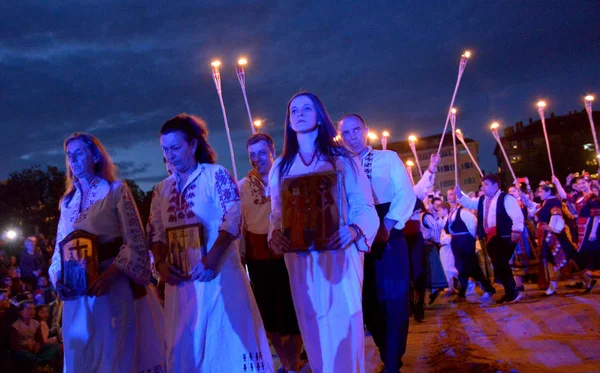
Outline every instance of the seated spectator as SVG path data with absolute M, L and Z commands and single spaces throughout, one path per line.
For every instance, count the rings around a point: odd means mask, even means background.
M 30 284 L 33 290 L 37 284 L 37 278 L 42 274 L 43 259 L 40 252 L 36 248 L 37 239 L 33 236 L 29 236 L 25 241 L 24 248 L 21 253 L 20 261 L 21 277 L 25 283 Z
M 57 334 L 55 330 L 51 330 L 48 324 L 48 322 L 50 315 L 50 311 L 49 306 L 45 305 L 40 305 L 36 307 L 36 319 L 40 324 L 40 330 L 41 340 L 44 344 L 42 345 L 57 344 L 61 342 L 61 336 Z
M 9 326 L 15 321 L 12 316 L 11 307 L 8 290 L 6 289 L 0 289 L 0 353 L 8 350 L 9 344 Z
M 25 290 L 25 286 L 21 279 L 20 274 L 20 270 L 17 268 L 12 267 L 8 269 L 8 273 L 7 273 L 11 280 L 10 281 L 11 285 L 10 290 L 10 297 L 14 297 L 19 294 Z
M 5 289 L 9 292 L 9 296 L 10 298 L 10 293 L 12 289 L 12 278 L 7 274 L 3 273 L 1 276 L 0 283 L 0 289 Z
M 60 347 L 56 344 L 44 345 L 40 333 L 40 323 L 34 319 L 35 311 L 33 303 L 29 301 L 24 301 L 19 304 L 18 310 L 19 314 L 19 319 L 12 324 L 10 335 L 10 346 L 16 359 L 23 362 L 38 364 L 52 361 L 60 351 Z
M 40 299 L 39 304 L 44 304 L 48 305 L 54 301 L 56 297 L 56 293 L 54 289 L 50 284 L 46 276 L 40 276 L 37 285 L 37 289 L 33 293 L 35 299 Z
M 9 261 L 8 270 L 12 269 L 10 268 L 17 270 L 19 266 L 18 267 L 17 257 L 15 256 L 10 256 Z

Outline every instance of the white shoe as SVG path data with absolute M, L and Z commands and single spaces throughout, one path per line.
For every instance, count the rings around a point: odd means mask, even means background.
M 488 300 L 492 298 L 493 294 L 489 292 L 486 292 L 478 298 L 481 300 Z
M 506 303 L 511 304 L 516 303 L 523 299 L 523 297 L 524 297 L 522 293 L 518 293 L 520 294 L 513 300 Z
M 467 296 L 470 295 L 476 295 L 476 290 L 475 292 L 476 285 L 473 281 L 469 280 L 466 294 Z

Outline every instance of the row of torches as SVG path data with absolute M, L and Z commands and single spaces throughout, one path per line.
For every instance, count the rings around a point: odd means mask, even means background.
M 483 172 L 471 152 L 464 139 L 462 132 L 456 128 L 456 115 L 457 111 L 453 106 L 460 82 L 468 60 L 471 55 L 471 51 L 466 51 L 461 57 L 457 79 L 446 121 L 437 152 L 439 154 L 442 146 L 448 123 L 450 121 L 452 128 L 455 171 L 455 180 L 458 184 L 458 175 L 456 143 L 457 137 L 462 144 L 482 177 Z M 213 78 L 220 101 L 226 128 L 235 179 L 238 180 L 237 170 L 227 117 L 222 94 L 220 74 L 221 61 L 216 60 L 211 63 Z M 236 72 L 242 91 L 252 132 L 257 133 L 264 123 L 260 120 L 253 120 L 246 93 L 245 74 L 244 69 L 248 62 L 246 58 L 240 58 L 236 66 Z M 584 99 L 586 109 L 591 127 L 596 154 L 596 158 L 600 158 L 600 153 L 594 124 L 592 116 L 592 102 L 595 96 L 587 95 Z M 537 105 L 543 129 L 552 175 L 554 175 L 554 171 L 544 116 L 544 108 L 548 105 L 543 101 L 539 101 Z M 508 168 L 514 180 L 517 180 L 508 157 L 498 134 L 499 122 L 493 122 L 490 127 L 492 134 L 496 140 L 504 156 Z M 423 177 L 417 154 L 415 144 L 418 140 L 415 135 L 410 135 L 407 140 L 414 156 L 419 175 Z M 387 142 L 390 136 L 389 131 L 383 130 L 381 138 L 382 149 L 387 150 Z M 409 160 L 405 163 L 412 181 L 412 168 L 416 164 Z M 368 138 L 373 141 L 379 139 L 376 133 L 369 131 Z M 341 141 L 339 134 L 334 140 Z

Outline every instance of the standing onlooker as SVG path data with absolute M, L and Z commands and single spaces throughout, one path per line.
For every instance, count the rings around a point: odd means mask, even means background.
M 37 278 L 41 275 L 42 271 L 43 259 L 40 253 L 36 249 L 37 240 L 35 236 L 28 236 L 24 243 L 24 249 L 21 254 L 20 260 L 21 276 L 23 282 L 30 284 L 34 289 L 37 285 Z

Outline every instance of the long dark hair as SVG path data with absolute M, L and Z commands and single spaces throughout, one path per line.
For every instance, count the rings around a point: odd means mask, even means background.
M 184 113 L 182 113 L 170 119 L 163 124 L 160 131 L 160 135 L 164 135 L 170 133 L 179 131 L 184 135 L 186 142 L 191 143 L 194 138 L 197 142 L 196 150 L 194 155 L 196 162 L 201 163 L 216 164 L 216 153 L 207 140 L 208 133 L 207 124 L 201 119 L 195 116 Z
M 352 153 L 336 140 L 337 132 L 324 106 L 321 101 L 315 94 L 305 91 L 301 91 L 293 96 L 289 101 L 287 105 L 285 120 L 284 146 L 282 154 L 282 159 L 279 165 L 279 179 L 288 174 L 295 157 L 299 150 L 299 146 L 296 132 L 292 129 L 290 119 L 290 107 L 293 100 L 298 97 L 303 96 L 309 97 L 314 104 L 317 113 L 318 133 L 315 143 L 316 150 L 336 169 L 336 158 L 343 157 L 348 159 L 354 173 L 357 172 L 355 164 L 353 160 L 354 154 Z

